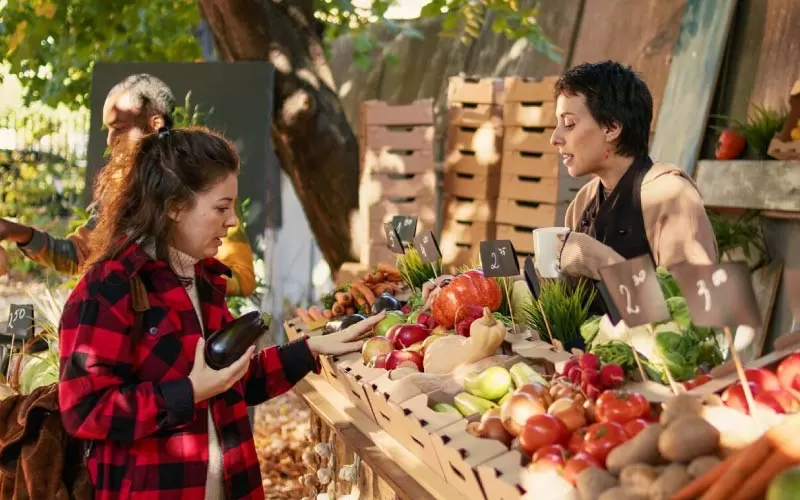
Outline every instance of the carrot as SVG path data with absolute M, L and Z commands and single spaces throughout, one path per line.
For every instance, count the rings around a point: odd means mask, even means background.
M 352 295 L 355 304 L 360 307 L 368 305 L 367 304 L 367 303 L 363 296 L 359 293 L 354 292 Z
M 346 306 L 351 305 L 353 302 L 353 298 L 351 294 L 347 292 L 342 292 L 341 291 L 342 295 L 341 303 Z
M 331 309 L 324 309 L 322 312 L 323 316 L 327 319 L 331 319 L 333 318 L 333 314 Z
M 334 295 L 335 302 L 344 305 L 343 299 L 344 297 L 344 292 L 336 292 Z
M 764 435 L 729 458 L 731 462 L 728 468 L 721 476 L 706 492 L 702 497 L 702 500 L 728 500 L 741 486 L 747 477 L 754 473 L 757 468 L 769 457 L 773 449 L 770 439 Z
M 354 307 L 350 306 L 346 308 L 346 313 L 349 314 L 354 314 L 356 313 L 356 309 Z
M 389 290 L 391 290 L 390 284 L 386 283 L 380 283 L 373 288 L 373 291 L 376 296 L 379 296 L 385 293 Z
M 325 319 L 319 307 L 315 305 L 309 307 L 309 313 L 315 321 L 323 320 Z
M 401 273 L 398 268 L 387 263 L 379 263 L 376 265 L 376 269 L 381 272 L 392 275 L 392 274 L 401 275 Z
M 307 324 L 315 322 L 314 321 L 305 308 L 299 307 L 296 310 L 297 315 L 300 317 L 303 322 Z
M 730 467 L 733 457 L 738 456 L 738 451 L 737 454 L 719 463 L 705 474 L 696 478 L 676 493 L 671 496 L 669 500 L 693 500 L 698 498 L 710 488 Z
M 334 316 L 336 317 L 344 315 L 346 309 L 344 305 L 342 304 L 337 302 L 332 306 L 331 310 Z
M 367 303 L 371 306 L 375 302 L 375 297 L 371 290 L 363 282 L 357 281 L 353 281 L 351 284 L 351 290 L 354 292 L 358 292 L 362 294 Z
M 741 487 L 737 489 L 731 500 L 748 500 L 754 498 L 760 498 L 765 492 L 770 483 L 777 475 L 795 464 L 795 462 L 789 455 L 778 449 L 774 451 L 766 461 L 762 462 L 758 468 L 753 474 L 749 476 Z
M 383 272 L 377 271 L 370 275 L 371 279 L 374 284 L 378 284 L 383 282 L 385 277 Z

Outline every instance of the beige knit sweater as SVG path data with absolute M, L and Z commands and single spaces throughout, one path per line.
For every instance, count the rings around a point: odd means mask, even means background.
M 643 179 L 641 191 L 642 212 L 648 240 L 657 266 L 668 268 L 680 263 L 709 264 L 717 261 L 718 252 L 716 240 L 701 197 L 692 179 L 676 166 L 656 162 Z M 560 268 L 566 275 L 583 276 L 599 279 L 598 268 L 624 261 L 623 257 L 606 245 L 583 234 L 574 233 L 569 236 L 561 254 Z M 565 225 L 573 230 L 579 226 L 584 209 L 596 194 L 601 181 L 595 177 L 580 190 L 566 212 Z

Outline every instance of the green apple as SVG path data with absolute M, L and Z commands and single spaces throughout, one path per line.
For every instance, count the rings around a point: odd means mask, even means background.
M 374 334 L 378 336 L 385 336 L 390 328 L 395 325 L 399 324 L 403 324 L 405 321 L 405 317 L 391 312 L 387 312 L 385 318 L 375 325 L 374 330 Z
M 408 324 L 416 324 L 418 318 L 421 312 L 422 311 L 414 311 L 409 314 L 407 321 Z

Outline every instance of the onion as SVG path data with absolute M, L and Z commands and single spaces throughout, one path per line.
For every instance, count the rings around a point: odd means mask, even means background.
M 539 399 L 526 392 L 516 392 L 505 401 L 501 408 L 501 418 L 505 427 L 512 436 L 518 436 L 528 419 L 535 415 L 546 413 L 546 405 Z

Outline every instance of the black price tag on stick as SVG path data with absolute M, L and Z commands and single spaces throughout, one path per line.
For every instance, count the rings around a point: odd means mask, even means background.
M 613 325 L 617 325 L 621 321 L 621 316 L 607 287 L 602 281 L 594 282 L 598 293 L 599 299 L 608 316 Z
M 399 215 L 392 218 L 392 225 L 394 226 L 399 237 L 402 242 L 410 242 L 414 241 L 416 234 L 418 217 L 414 216 L 405 216 Z
M 18 338 L 29 339 L 34 335 L 34 310 L 33 305 L 29 304 L 19 305 L 15 303 L 10 305 L 9 317 L 6 330 L 6 335 Z
M 441 253 L 436 239 L 432 232 L 433 231 L 426 231 L 414 239 L 414 244 L 420 256 L 423 263 L 430 264 L 439 261 L 441 258 Z
M 387 241 L 387 245 L 390 250 L 394 253 L 399 254 L 404 254 L 405 252 L 404 247 L 395 227 L 392 223 L 385 223 L 384 228 Z
M 795 318 L 800 319 L 800 269 L 791 269 L 786 271 L 786 275 L 785 277 L 790 311 L 791 311 Z
M 614 305 L 627 326 L 631 328 L 651 323 L 657 323 L 671 319 L 656 273 L 652 258 L 648 255 L 643 255 L 626 261 L 599 269 L 602 280 L 610 293 Z
M 503 277 L 518 276 L 520 273 L 518 260 L 513 245 L 510 240 L 492 240 L 480 242 L 480 256 L 483 272 L 486 277 Z
M 749 267 L 744 262 L 734 262 L 730 263 L 705 265 L 681 264 L 669 269 L 676 280 L 686 301 L 691 314 L 692 323 L 699 326 L 722 327 L 735 327 L 742 325 L 758 328 L 762 325 L 761 315 L 752 285 Z
M 533 296 L 534 300 L 538 300 L 540 292 L 540 286 L 533 261 L 531 256 L 529 254 L 525 259 L 524 268 L 523 272 L 527 284 Z

